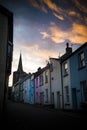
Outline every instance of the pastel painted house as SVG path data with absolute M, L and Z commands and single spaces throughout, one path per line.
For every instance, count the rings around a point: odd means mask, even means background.
M 51 99 L 50 95 L 51 91 L 50 86 L 50 64 L 47 64 L 44 68 L 40 69 L 42 68 L 38 68 L 38 70 L 35 74 L 35 102 L 36 104 L 49 105 L 51 104 Z
M 60 59 L 56 58 L 51 58 L 49 59 L 50 61 L 50 66 L 51 80 L 51 93 L 52 103 L 54 106 L 54 108 L 58 109 L 62 109 L 62 92 L 61 77 L 61 72 Z
M 29 98 L 30 86 L 30 82 L 31 74 L 29 72 L 28 76 L 25 77 L 22 81 L 23 93 L 23 101 L 26 103 L 30 103 Z
M 19 88 L 19 81 L 15 83 L 13 87 L 15 89 L 13 90 L 14 96 L 13 94 L 14 98 L 14 101 L 19 102 L 20 101 Z
M 43 105 L 51 105 L 51 86 L 50 77 L 51 79 L 50 74 L 50 64 L 48 63 L 43 69 L 43 82 L 41 96 L 41 100 Z
M 70 84 L 71 84 L 72 100 L 72 109 L 87 109 L 87 43 L 85 43 L 77 49 L 69 58 L 70 62 L 70 75 L 71 79 Z
M 35 104 L 41 104 L 40 98 L 40 94 L 42 91 L 42 86 L 40 84 L 40 74 L 42 73 L 42 69 L 40 68 L 38 68 L 37 72 L 35 74 L 35 80 L 34 78 L 35 82 Z
M 29 95 L 29 102 L 30 104 L 34 104 L 34 101 L 35 97 L 34 99 L 35 95 L 35 90 L 34 86 L 35 88 L 34 81 L 34 74 L 35 73 L 31 74 L 30 80 L 30 84 Z
M 63 96 L 63 108 L 66 109 L 74 109 L 72 110 L 81 109 L 86 109 L 87 107 L 87 43 L 84 43 L 84 44 L 77 49 L 77 50 L 72 53 L 63 56 L 61 61 L 62 69 L 62 80 Z M 68 47 L 67 45 L 68 49 L 71 49 Z
M 61 77 L 62 91 L 62 96 L 63 94 L 62 98 L 63 104 L 63 109 L 72 109 L 72 99 L 71 88 L 71 84 L 70 69 L 71 69 L 70 66 L 70 61 L 68 57 L 72 54 L 72 48 L 68 46 L 70 45 L 67 43 L 66 52 L 61 58 Z

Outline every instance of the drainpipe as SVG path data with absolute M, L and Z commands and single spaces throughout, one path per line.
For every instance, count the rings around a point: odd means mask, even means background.
M 63 84 L 62 71 L 62 64 L 60 60 L 61 73 L 61 79 L 62 91 L 62 106 L 64 110 L 64 99 L 63 88 Z
M 52 90 L 51 85 L 51 72 L 50 65 L 49 63 L 49 67 L 50 75 L 50 101 L 52 106 L 52 91 L 51 88 Z

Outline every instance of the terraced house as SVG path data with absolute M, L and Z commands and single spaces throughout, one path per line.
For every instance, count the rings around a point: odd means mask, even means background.
M 62 77 L 63 93 L 63 97 L 64 103 L 63 101 L 64 109 L 86 109 L 87 107 L 87 43 L 85 43 L 75 51 L 72 53 L 71 51 L 68 55 L 64 55 L 61 59 L 63 60 L 61 60 L 62 72 Z M 67 46 L 69 49 L 68 45 Z
M 50 95 L 51 95 L 50 80 L 50 64 L 48 63 L 45 67 L 41 69 L 42 68 L 38 68 L 38 70 L 35 74 L 35 102 L 36 104 L 49 105 L 51 104 L 51 100 Z
M 61 76 L 61 72 L 60 59 L 58 58 L 52 58 L 48 59 L 50 60 L 50 73 L 51 77 L 50 75 L 51 79 L 50 77 L 51 83 L 51 103 L 53 104 L 54 108 L 58 109 L 62 109 L 63 104 L 62 103 L 62 91 Z
M 20 92 L 20 96 L 23 101 L 26 102 L 34 104 L 38 104 L 48 106 L 54 106 L 54 108 L 59 109 L 76 110 L 83 109 L 87 109 L 87 43 L 85 43 L 76 50 L 73 53 L 71 47 L 69 47 L 69 43 L 67 43 L 66 46 L 66 50 L 65 54 L 58 58 L 49 58 L 49 62 L 48 63 L 45 67 L 41 68 L 39 67 L 37 71 L 29 76 L 29 75 L 16 84 L 15 90 Z M 18 84 L 19 82 L 19 87 L 21 83 L 21 89 L 18 89 Z

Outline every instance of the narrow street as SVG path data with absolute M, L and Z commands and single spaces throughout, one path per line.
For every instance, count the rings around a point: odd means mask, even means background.
M 81 127 L 79 128 L 83 127 L 81 128 L 87 127 L 86 123 L 85 125 L 85 120 L 87 120 L 86 115 L 84 115 L 81 113 L 77 113 L 61 111 L 56 110 L 52 109 L 44 108 L 39 106 L 27 104 L 17 103 L 9 101 L 8 100 L 7 107 L 4 117 L 2 121 L 3 121 L 2 125 L 4 124 L 3 128 L 4 127 L 9 128 L 16 128 L 14 129 L 20 128 L 24 128 L 22 129 L 29 128 L 45 128 L 47 127 L 52 128 L 50 127 L 55 128 L 68 128 L 66 127 L 74 128 Z

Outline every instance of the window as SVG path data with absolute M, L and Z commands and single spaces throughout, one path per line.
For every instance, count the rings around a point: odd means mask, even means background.
M 66 100 L 67 104 L 69 101 L 69 87 L 67 85 L 65 88 Z
M 36 79 L 36 87 L 38 87 L 38 76 Z
M 64 75 L 67 75 L 68 73 L 68 65 L 66 61 L 64 64 Z
M 44 85 L 43 84 L 43 75 L 40 75 L 40 86 Z
M 79 58 L 80 68 L 84 67 L 85 65 L 85 57 L 84 52 L 83 52 L 79 54 Z
M 47 70 L 45 73 L 45 83 L 48 83 L 48 79 Z
M 82 81 L 81 83 L 82 91 L 82 99 L 83 101 L 87 101 L 87 88 L 86 81 Z

